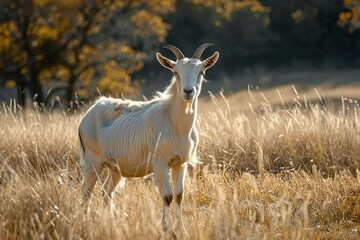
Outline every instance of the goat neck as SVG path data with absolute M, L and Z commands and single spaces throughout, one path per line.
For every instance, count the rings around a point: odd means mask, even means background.
M 192 101 L 191 110 L 187 111 L 188 102 L 183 100 L 177 93 L 176 87 L 177 88 L 175 79 L 174 78 L 168 89 L 171 93 L 170 97 L 168 100 L 169 106 L 169 110 L 170 118 L 173 124 L 180 134 L 184 134 L 185 135 L 189 134 L 191 130 L 194 126 L 196 121 L 197 113 L 197 108 L 198 100 L 196 96 Z

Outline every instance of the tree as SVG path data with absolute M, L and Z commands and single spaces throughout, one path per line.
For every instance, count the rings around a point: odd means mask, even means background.
M 145 58 L 158 47 L 159 42 L 163 41 L 166 35 L 168 26 L 163 20 L 163 16 L 173 11 L 174 1 L 146 0 L 129 1 L 125 0 L 66 0 L 62 1 L 52 0 L 21 0 L 2 2 L 0 6 L 2 18 L 0 22 L 0 33 L 3 40 L 0 44 L 0 53 L 2 57 L 0 65 L 3 82 L 13 80 L 19 88 L 20 103 L 24 104 L 22 92 L 24 88 L 29 88 L 33 99 L 41 103 L 46 101 L 41 87 L 45 84 L 56 85 L 48 91 L 47 100 L 51 99 L 54 94 L 64 90 L 64 100 L 68 106 L 74 98 L 75 89 L 80 88 L 79 93 L 82 97 L 88 97 L 97 93 L 97 87 L 101 87 L 102 93 L 116 93 L 131 94 L 136 91 L 138 84 L 133 84 L 132 74 L 140 69 Z
M 39 72 L 41 67 L 39 64 L 39 57 L 37 57 L 34 46 L 37 42 L 32 40 L 30 36 L 32 34 L 30 27 L 33 16 L 34 7 L 33 3 L 25 0 L 15 1 L 16 2 L 8 1 L 0 3 L 1 15 L 2 16 L 0 28 L 1 37 L 2 41 L 0 43 L 0 53 L 1 59 L 0 64 L 0 68 L 2 75 L 3 82 L 7 80 L 9 77 L 15 80 L 17 86 L 19 99 L 20 104 L 25 104 L 24 91 L 28 87 L 35 100 L 42 102 L 44 98 L 39 80 Z
M 345 8 L 342 1 L 334 0 L 315 0 L 311 1 L 299 0 L 292 1 L 270 0 L 261 0 L 261 2 L 271 10 L 269 14 L 270 21 L 269 30 L 276 36 L 268 43 L 272 50 L 271 54 L 273 59 L 278 62 L 278 65 L 290 63 L 294 61 L 309 62 L 313 65 L 319 65 L 328 60 L 340 65 L 345 64 L 351 64 L 357 56 L 352 45 L 359 41 L 356 38 L 339 26 L 338 21 L 339 14 L 345 10 Z
M 341 26 L 348 28 L 348 30 L 352 33 L 358 31 L 360 28 L 360 0 L 343 0 L 343 4 L 346 9 L 347 10 L 342 11 L 339 15 L 338 21 Z
M 186 1 L 178 1 L 176 7 L 176 12 L 167 17 L 167 21 L 172 26 L 167 37 L 167 42 L 171 43 L 178 46 L 186 53 L 191 54 L 194 49 L 203 42 L 213 42 L 221 54 L 220 60 L 218 63 L 218 71 L 208 73 L 212 75 L 223 75 L 224 72 L 229 73 L 233 71 L 237 71 L 241 68 L 254 66 L 260 63 L 262 59 L 259 56 L 266 54 L 266 44 L 270 35 L 267 30 L 269 22 L 268 14 L 270 10 L 258 1 L 250 0 L 239 1 L 227 0 L 212 1 L 200 0 L 190 0 Z M 156 69 L 157 63 L 148 68 Z

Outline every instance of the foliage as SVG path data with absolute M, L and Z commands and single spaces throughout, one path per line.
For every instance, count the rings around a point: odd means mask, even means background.
M 340 25 L 345 26 L 349 29 L 350 32 L 354 32 L 359 30 L 360 26 L 360 1 L 358 0 L 344 0 L 344 7 L 349 11 L 344 11 L 339 14 L 339 19 L 338 21 Z
M 5 0 L 0 2 L 0 86 L 18 86 L 19 103 L 24 103 L 25 93 L 29 93 L 36 101 L 49 103 L 54 100 L 54 96 L 64 96 L 65 102 L 93 98 L 100 94 L 111 94 L 116 96 L 137 94 L 143 78 L 149 82 L 163 70 L 155 60 L 154 53 L 160 49 L 160 45 L 164 43 L 176 45 L 187 55 L 203 42 L 213 42 L 221 54 L 217 74 L 232 74 L 247 68 L 267 67 L 273 68 L 297 66 L 304 67 L 320 67 L 328 65 L 338 67 L 358 67 L 360 47 L 359 14 L 359 0 L 318 0 L 312 1 L 298 0 L 294 1 L 268 0 L 217 0 L 213 1 L 197 0 L 169 0 L 165 1 L 155 0 L 108 0 L 104 1 L 96 0 L 66 0 L 62 1 L 48 0 L 23 0 L 15 1 Z
M 4 73 L 3 80 L 13 80 L 19 85 L 29 85 L 32 95 L 39 94 L 39 102 L 45 101 L 41 87 L 33 90 L 33 84 L 55 86 L 50 91 L 49 99 L 53 93 L 62 90 L 66 91 L 65 97 L 67 102 L 73 100 L 75 87 L 85 89 L 79 92 L 80 96 L 87 98 L 96 94 L 96 87 L 101 86 L 102 93 L 121 94 L 132 94 L 137 91 L 138 86 L 132 77 L 133 73 L 141 69 L 142 64 L 148 53 L 152 53 L 159 42 L 165 39 L 168 26 L 161 18 L 174 10 L 172 1 L 130 1 L 116 0 L 101 1 L 95 0 L 87 1 L 23 0 L 15 2 L 9 0 L 0 4 L 2 18 L 0 22 L 0 32 L 2 40 L 0 46 L 0 54 L 2 58 L 0 62 L 0 70 Z
M 333 67 L 359 67 L 360 37 L 360 32 L 353 27 L 353 31 L 348 31 L 349 21 L 345 22 L 340 21 L 342 14 L 347 12 L 347 16 L 355 16 L 356 6 L 355 1 L 350 5 L 346 2 L 335 0 L 324 0 L 308 1 L 300 0 L 292 1 L 270 0 L 248 1 L 238 1 L 231 3 L 227 1 L 199 1 L 187 2 L 179 5 L 175 14 L 169 20 L 172 26 L 168 36 L 168 42 L 174 43 L 186 51 L 192 51 L 201 42 L 213 42 L 222 55 L 218 64 L 218 78 L 224 74 L 230 75 L 247 68 L 287 68 L 296 67 L 307 68 L 328 66 Z M 219 7 L 210 7 L 218 2 L 222 2 Z M 353 26 L 356 22 L 352 21 Z

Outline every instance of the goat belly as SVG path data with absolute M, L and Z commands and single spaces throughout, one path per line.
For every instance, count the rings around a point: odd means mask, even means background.
M 112 159 L 107 157 L 105 163 L 104 161 L 104 165 L 110 169 L 119 173 L 123 176 L 126 177 L 142 177 L 147 175 L 153 172 L 152 166 L 149 161 L 142 161 L 134 162 L 130 164 L 125 161 L 121 160 Z

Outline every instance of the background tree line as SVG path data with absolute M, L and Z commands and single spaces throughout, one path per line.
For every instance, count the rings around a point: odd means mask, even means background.
M 215 0 L 211 1 L 201 0 L 64 0 L 19 0 L 15 1 L 0 0 L 0 86 L 13 86 L 17 88 L 19 104 L 24 106 L 26 95 L 30 96 L 40 105 L 48 105 L 55 96 L 61 96 L 67 106 L 77 98 L 86 99 L 96 97 L 99 91 L 103 94 L 135 94 L 139 89 L 139 79 L 159 73 L 160 69 L 154 60 L 154 54 L 164 43 L 177 45 L 188 55 L 201 43 L 212 42 L 221 53 L 217 74 L 240 71 L 245 68 L 263 66 L 274 68 L 291 65 L 295 62 L 316 67 L 328 62 L 337 67 L 358 67 L 360 63 L 359 57 L 360 49 L 360 0 L 294 0 L 290 1 L 272 0 Z

